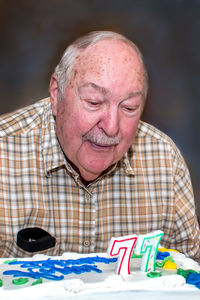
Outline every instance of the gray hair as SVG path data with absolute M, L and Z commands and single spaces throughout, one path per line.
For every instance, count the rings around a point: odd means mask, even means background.
M 70 45 L 66 49 L 59 63 L 55 69 L 55 73 L 57 80 L 61 98 L 64 96 L 66 85 L 74 66 L 76 59 L 80 54 L 83 50 L 97 43 L 102 40 L 108 39 L 112 39 L 122 41 L 126 43 L 132 47 L 137 53 L 142 65 L 144 72 L 145 85 L 144 88 L 144 97 L 146 98 L 148 90 L 148 75 L 142 54 L 138 47 L 130 40 L 124 36 L 118 33 L 110 31 L 93 31 L 77 39 Z

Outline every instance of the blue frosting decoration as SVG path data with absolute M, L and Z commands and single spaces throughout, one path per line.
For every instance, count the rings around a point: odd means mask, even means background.
M 186 283 L 194 285 L 198 288 L 200 289 L 200 273 L 196 273 L 190 272 L 187 277 L 186 279 Z
M 28 277 L 36 279 L 43 278 L 56 281 L 64 279 L 64 275 L 67 275 L 72 273 L 79 274 L 93 271 L 99 273 L 103 272 L 94 263 L 103 263 L 107 264 L 116 262 L 118 258 L 108 258 L 96 256 L 97 257 L 89 257 L 77 259 L 61 260 L 55 260 L 50 258 L 46 260 L 34 261 L 13 261 L 8 264 L 11 265 L 20 265 L 21 268 L 26 268 L 26 271 L 14 270 L 8 270 L 3 272 L 4 275 L 13 275 L 13 277 Z M 54 273 L 59 273 L 62 275 L 57 275 Z
M 166 257 L 170 256 L 170 253 L 168 252 L 164 252 L 158 251 L 157 254 L 156 259 L 160 260 L 164 260 Z

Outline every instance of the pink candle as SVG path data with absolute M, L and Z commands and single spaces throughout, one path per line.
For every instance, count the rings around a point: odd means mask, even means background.
M 118 256 L 118 258 L 116 266 L 115 273 L 119 274 L 126 275 L 130 274 L 130 262 L 131 256 L 137 240 L 137 235 L 130 235 L 128 236 L 113 238 L 110 240 L 107 252 L 109 256 Z

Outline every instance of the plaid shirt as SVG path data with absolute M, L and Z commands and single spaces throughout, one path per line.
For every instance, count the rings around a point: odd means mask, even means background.
M 31 227 L 39 227 L 47 231 L 56 238 L 56 245 L 52 248 L 41 252 L 50 255 L 59 255 L 66 251 L 83 252 L 81 253 L 106 251 L 110 237 L 151 232 L 158 229 L 164 231 L 161 245 L 177 249 L 189 256 L 198 259 L 200 255 L 200 234 L 195 213 L 193 194 L 188 170 L 179 151 L 171 140 L 157 129 L 141 121 L 132 146 L 122 159 L 105 174 L 97 179 L 86 187 L 81 183 L 79 176 L 67 162 L 56 137 L 55 128 L 55 121 L 52 115 L 51 106 L 49 99 L 44 99 L 24 109 L 1 117 L 0 124 L 0 257 L 13 257 L 30 256 L 30 253 L 23 250 L 16 245 L 17 232 L 21 229 Z

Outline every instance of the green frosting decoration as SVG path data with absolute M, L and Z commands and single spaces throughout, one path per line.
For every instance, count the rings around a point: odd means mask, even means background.
M 188 278 L 186 277 L 190 274 L 189 273 L 193 272 L 191 273 L 200 273 L 191 269 L 189 269 L 185 270 L 180 268 L 177 270 L 177 274 L 181 275 L 185 278 Z
M 6 260 L 2 263 L 6 264 L 10 264 L 9 263 L 17 261 L 17 259 L 12 259 L 14 260 Z
M 170 256 L 166 257 L 162 262 L 158 262 L 158 260 L 155 264 L 156 267 L 162 268 L 164 264 L 168 261 L 170 261 L 174 263 L 175 262 L 173 258 Z
M 162 268 L 164 264 L 163 262 L 156 262 L 155 265 L 155 267 Z
M 4 280 L 0 279 L 0 287 L 4 286 L 3 285 L 3 281 Z
M 28 282 L 30 280 L 27 278 L 20 278 L 16 279 L 13 279 L 12 282 L 14 285 L 22 285 Z
M 39 279 L 33 282 L 32 285 L 33 286 L 39 284 L 41 284 L 43 282 L 42 278 L 39 278 Z
M 150 272 L 148 272 L 147 275 L 147 277 L 152 278 L 154 278 L 162 276 L 162 272 L 154 271 Z
M 138 255 L 133 252 L 135 251 L 133 251 L 131 256 L 131 260 L 133 258 L 142 258 L 144 256 L 142 254 Z

